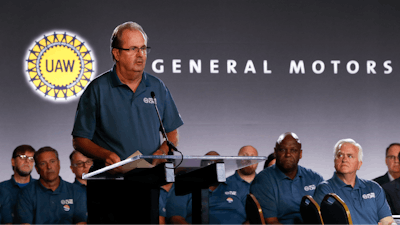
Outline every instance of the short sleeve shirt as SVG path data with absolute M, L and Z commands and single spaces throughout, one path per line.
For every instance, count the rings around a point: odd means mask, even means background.
M 323 180 L 322 176 L 315 172 L 298 165 L 298 172 L 293 180 L 288 177 L 275 165 L 267 168 L 262 171 L 256 176 L 251 185 L 250 192 L 256 197 L 260 204 L 265 218 L 277 217 L 280 223 L 287 224 L 291 224 L 302 223 L 302 220 L 300 212 L 300 205 L 302 197 L 306 195 L 313 195 L 316 187 Z
M 217 188 L 213 191 L 209 190 L 209 220 L 210 224 L 240 224 L 246 221 L 246 217 L 245 206 L 242 201 L 243 196 L 247 195 L 233 182 L 228 181 L 225 183 L 220 183 Z M 192 223 L 192 194 L 180 196 L 175 195 L 175 193 L 172 193 L 167 203 L 167 218 L 169 219 L 173 216 L 182 216 L 188 223 Z
M 138 150 L 144 155 L 151 155 L 158 149 L 161 143 L 160 134 L 160 123 L 157 115 L 153 98 L 151 96 L 151 92 L 154 92 L 158 109 L 165 128 L 165 132 L 170 132 L 180 127 L 183 123 L 173 99 L 168 89 L 161 80 L 145 72 L 143 73 L 141 81 L 135 93 L 126 85 L 121 82 L 116 73 L 114 68 L 98 77 L 89 84 L 80 99 L 76 113 L 74 127 L 72 133 L 73 136 L 86 138 L 91 140 L 98 145 L 108 150 L 115 152 L 122 160 L 125 159 Z
M 76 185 L 66 182 L 61 179 L 60 185 L 55 191 L 45 188 L 40 182 L 40 180 L 35 181 L 22 189 L 18 197 L 15 221 L 16 223 L 43 224 L 69 224 L 87 221 L 87 207 L 86 194 Z
M 374 181 L 359 179 L 357 176 L 354 188 L 350 185 L 345 184 L 337 175 L 335 172 L 332 178 L 318 185 L 313 197 L 318 204 L 320 205 L 325 195 L 329 193 L 335 193 L 345 202 L 350 212 L 353 224 L 376 224 L 383 218 L 391 215 L 390 208 L 386 200 L 385 194 L 382 188 Z

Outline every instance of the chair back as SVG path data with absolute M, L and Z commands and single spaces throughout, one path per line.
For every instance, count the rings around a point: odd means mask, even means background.
M 266 224 L 265 221 L 261 207 L 257 199 L 256 198 L 253 194 L 249 193 L 247 196 L 246 200 L 246 204 L 245 208 L 247 216 L 247 218 L 251 225 L 252 224 Z
M 326 224 L 353 224 L 352 221 L 351 217 L 350 212 L 345 202 L 337 195 L 333 193 L 330 193 L 326 195 L 321 203 L 320 209 L 323 220 Z
M 305 195 L 307 196 L 303 196 L 303 197 L 300 204 L 300 211 L 303 221 L 304 224 L 324 224 L 323 221 L 318 203 L 309 195 Z

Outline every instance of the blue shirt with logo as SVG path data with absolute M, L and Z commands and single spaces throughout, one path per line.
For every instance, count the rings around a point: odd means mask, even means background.
M 287 224 L 291 224 L 302 223 L 302 220 L 300 212 L 300 203 L 303 196 L 308 195 L 313 195 L 316 187 L 323 179 L 321 175 L 309 169 L 299 166 L 296 176 L 293 180 L 288 177 L 275 165 L 273 165 L 265 169 L 258 174 L 253 181 L 250 188 L 250 192 L 256 197 L 260 204 L 265 218 L 277 217 L 280 223 Z
M 154 102 L 151 96 L 151 92 L 154 92 L 160 116 L 163 122 L 166 132 L 170 132 L 175 130 L 183 124 L 183 122 L 179 114 L 176 106 L 168 89 L 161 80 L 145 72 L 143 73 L 141 81 L 135 93 L 126 85 L 121 82 L 116 73 L 114 68 L 98 77 L 90 83 L 80 99 L 77 110 L 72 135 L 79 137 L 88 138 L 98 145 L 116 153 L 122 160 L 125 159 L 138 150 L 144 155 L 151 155 L 158 149 L 161 143 L 159 130 L 160 124 L 155 108 Z
M 227 182 L 232 182 L 236 183 L 241 191 L 243 205 L 247 204 L 246 203 L 247 193 L 248 195 L 250 191 L 250 187 L 251 183 L 249 183 L 241 178 L 237 171 L 233 174 L 234 175 L 228 177 L 227 180 Z
M 12 213 L 4 213 L 0 221 L 2 224 L 9 223 L 13 223 L 14 211 L 17 200 L 18 195 L 21 189 L 25 187 L 24 185 L 22 188 L 20 184 L 15 181 L 14 176 L 13 174 L 11 178 L 11 179 L 4 181 L 0 183 L 0 192 L 4 192 L 9 194 L 5 195 L 0 196 L 0 202 L 4 202 L 2 204 L 3 211 L 4 210 Z M 30 183 L 36 180 L 31 177 L 30 178 Z M 7 198 L 7 200 L 6 200 L 2 198 Z
M 385 193 L 381 187 L 374 181 L 359 179 L 356 175 L 356 180 L 354 188 L 346 184 L 339 178 L 335 172 L 332 178 L 318 185 L 313 197 L 318 204 L 320 205 L 325 195 L 329 193 L 335 193 L 344 201 L 349 209 L 353 224 L 376 224 L 383 218 L 391 215 L 390 208 L 386 200 Z
M 210 224 L 241 224 L 246 221 L 245 205 L 243 203 L 246 197 L 246 190 L 242 190 L 236 182 L 233 182 L 227 179 L 226 183 L 220 183 L 214 191 L 209 190 L 209 220 Z M 181 196 L 177 196 L 174 191 L 168 200 L 166 209 L 167 211 L 167 219 L 169 219 L 173 216 L 182 216 L 188 223 L 192 223 L 192 194 Z
M 159 216 L 167 217 L 166 216 L 166 205 L 171 194 L 175 192 L 174 188 L 174 184 L 173 184 L 168 192 L 165 189 L 161 188 L 160 187 L 159 204 Z
M 16 209 L 15 223 L 44 224 L 70 224 L 87 221 L 87 206 L 86 193 L 82 191 L 80 187 L 65 181 L 60 178 L 61 179 L 59 187 L 54 191 L 51 190 L 44 187 L 39 180 L 33 182 L 21 190 L 18 199 Z

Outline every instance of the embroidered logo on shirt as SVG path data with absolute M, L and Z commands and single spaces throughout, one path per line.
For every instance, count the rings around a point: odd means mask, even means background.
M 61 204 L 64 205 L 73 204 L 73 199 L 64 199 L 66 200 L 61 200 Z
M 314 185 L 308 185 L 310 186 L 305 186 L 304 189 L 306 191 L 311 191 L 316 189 L 316 186 Z
M 236 191 L 227 191 L 226 190 L 225 195 L 235 195 L 236 197 L 237 193 Z
M 232 203 L 233 201 L 234 200 L 230 197 L 229 197 L 226 199 L 228 203 Z
M 149 104 L 154 104 L 154 99 L 152 98 L 145 98 L 147 97 L 143 98 L 144 103 Z
M 362 195 L 363 199 L 370 199 L 375 198 L 375 194 L 373 191 L 372 193 L 366 194 L 364 194 Z

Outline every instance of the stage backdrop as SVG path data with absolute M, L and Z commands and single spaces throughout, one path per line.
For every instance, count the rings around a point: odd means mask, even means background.
M 399 142 L 400 22 L 399 8 L 390 1 L 318 1 L 283 0 L 279 1 L 242 1 L 234 0 L 164 1 L 160 0 L 138 1 L 89 0 L 85 1 L 3 1 L 0 10 L 1 43 L 0 122 L 0 180 L 9 179 L 12 173 L 10 160 L 13 149 L 20 144 L 29 144 L 36 148 L 51 146 L 60 152 L 62 179 L 73 181 L 68 155 L 73 150 L 71 133 L 79 97 L 88 82 L 113 67 L 109 39 L 114 28 L 125 21 L 135 21 L 142 25 L 148 36 L 152 51 L 148 57 L 146 71 L 162 79 L 171 91 L 185 124 L 179 129 L 180 139 L 178 148 L 186 155 L 202 155 L 213 149 L 226 157 L 237 155 L 239 148 L 245 145 L 253 145 L 263 157 L 271 154 L 279 134 L 289 131 L 297 133 L 303 145 L 303 157 L 299 164 L 319 172 L 326 180 L 333 175 L 333 146 L 341 138 L 354 138 L 364 149 L 363 165 L 358 173 L 361 178 L 372 179 L 386 172 L 385 149 L 391 142 Z M 35 171 L 32 177 L 39 178 Z

